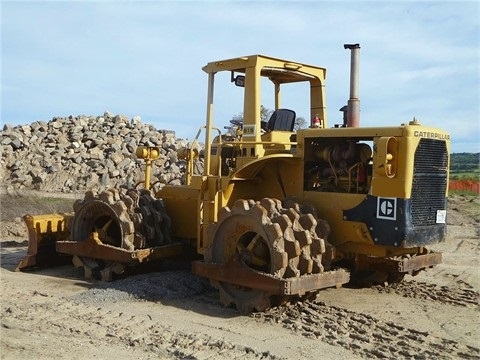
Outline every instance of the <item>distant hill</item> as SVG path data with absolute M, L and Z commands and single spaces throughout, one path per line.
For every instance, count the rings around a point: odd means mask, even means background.
M 450 178 L 453 179 L 480 179 L 480 153 L 452 153 L 450 160 Z

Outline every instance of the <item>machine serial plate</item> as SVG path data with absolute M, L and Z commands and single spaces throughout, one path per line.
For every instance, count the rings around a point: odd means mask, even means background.
M 446 224 L 446 210 L 437 210 L 436 219 L 436 223 Z

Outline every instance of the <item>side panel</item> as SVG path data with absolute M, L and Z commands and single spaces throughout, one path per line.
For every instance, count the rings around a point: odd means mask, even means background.
M 167 212 L 171 219 L 172 223 L 172 236 L 177 237 L 191 239 L 197 238 L 198 223 L 200 218 L 199 211 L 199 203 L 200 189 L 194 189 L 188 186 L 164 186 L 159 193 L 159 196 L 163 199 Z
M 329 223 L 331 230 L 328 240 L 332 245 L 336 246 L 353 241 L 365 244 L 373 244 L 373 240 L 369 231 L 365 223 L 359 222 L 345 221 L 343 213 L 345 209 L 354 208 L 365 199 L 365 194 L 355 194 L 309 191 L 305 191 L 300 202 L 313 205 L 317 211 L 319 217 L 324 219 Z
M 423 246 L 440 242 L 445 240 L 446 232 L 445 214 L 446 204 L 445 198 L 442 204 L 435 207 L 428 207 L 428 213 L 423 224 L 414 224 L 412 209 L 415 207 L 415 201 L 408 199 L 386 198 L 372 196 L 368 195 L 361 204 L 353 208 L 343 211 L 345 221 L 355 221 L 364 223 L 368 229 L 375 245 L 410 247 Z
M 302 160 L 288 156 L 278 156 L 265 157 L 250 164 L 236 173 L 223 188 L 223 203 L 230 206 L 238 199 L 250 199 L 259 200 L 266 197 L 281 199 L 291 196 L 300 196 L 302 192 Z

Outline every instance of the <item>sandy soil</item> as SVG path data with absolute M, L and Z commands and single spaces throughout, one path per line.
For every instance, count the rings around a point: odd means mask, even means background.
M 314 302 L 285 306 L 249 316 L 241 316 L 234 310 L 220 306 L 217 291 L 211 288 L 206 280 L 194 277 L 189 271 L 189 264 L 168 262 L 161 271 L 134 276 L 111 283 L 84 281 L 82 270 L 66 266 L 30 272 L 14 272 L 15 267 L 26 253 L 27 235 L 18 214 L 31 206 L 30 197 L 9 202 L 2 198 L 1 251 L 0 279 L 1 283 L 1 359 L 297 359 L 480 359 L 479 300 L 480 204 L 478 198 L 458 196 L 451 198 L 448 213 L 448 241 L 433 248 L 443 253 L 444 263 L 415 277 L 407 276 L 403 283 L 387 287 L 380 286 L 363 289 L 344 288 L 322 290 Z M 44 212 L 44 202 L 33 207 Z

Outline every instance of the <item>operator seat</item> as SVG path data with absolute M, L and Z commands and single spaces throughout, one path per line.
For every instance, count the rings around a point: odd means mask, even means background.
M 270 118 L 267 125 L 267 131 L 286 131 L 293 132 L 295 121 L 296 115 L 295 111 L 288 109 L 278 109 L 273 112 Z

